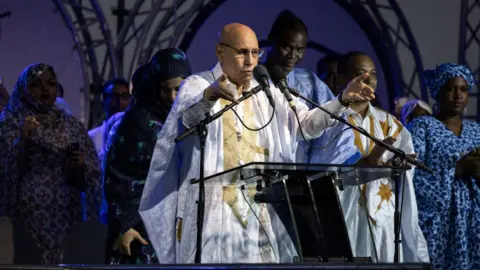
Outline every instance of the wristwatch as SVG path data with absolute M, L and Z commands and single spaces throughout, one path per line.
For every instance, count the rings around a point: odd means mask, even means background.
M 348 106 L 352 103 L 344 101 L 342 97 L 343 93 L 343 90 L 338 96 L 339 103 L 343 106 L 346 107 L 350 107 Z

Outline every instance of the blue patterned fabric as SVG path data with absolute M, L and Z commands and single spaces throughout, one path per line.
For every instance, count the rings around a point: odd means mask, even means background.
M 443 63 L 434 70 L 425 70 L 425 77 L 426 83 L 430 91 L 430 96 L 436 100 L 441 87 L 454 77 L 460 77 L 464 78 L 469 86 L 469 90 L 470 88 L 475 85 L 475 80 L 470 70 L 464 66 L 456 64 L 450 63 Z
M 413 120 L 407 127 L 411 132 L 414 146 L 418 159 L 434 170 L 433 176 L 420 169 L 415 170 L 414 182 L 419 213 L 420 226 L 426 238 L 432 265 L 436 269 L 480 269 L 480 196 L 479 181 L 473 178 L 465 179 L 455 179 L 455 172 L 456 162 L 474 149 L 480 147 L 480 125 L 471 121 L 463 120 L 462 134 L 458 137 L 441 122 L 432 116 L 424 116 Z

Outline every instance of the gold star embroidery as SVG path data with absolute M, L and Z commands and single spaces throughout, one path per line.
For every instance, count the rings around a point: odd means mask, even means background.
M 381 206 L 384 200 L 388 202 L 392 196 L 392 192 L 389 185 L 388 185 L 381 183 L 381 185 L 379 188 L 379 192 L 376 194 L 381 196 L 381 200 L 377 208 L 377 211 L 380 210 Z

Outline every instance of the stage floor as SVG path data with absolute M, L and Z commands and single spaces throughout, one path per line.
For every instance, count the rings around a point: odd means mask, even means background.
M 348 269 L 346 270 L 353 269 L 405 269 L 431 269 L 429 264 L 384 264 L 362 263 L 320 263 L 316 264 L 236 264 L 194 265 L 191 264 L 187 265 L 69 265 L 47 266 L 5 265 L 0 265 L 0 269 L 18 269 L 39 270 L 62 269 L 66 270 L 83 269 L 81 270 L 90 269 L 94 270 L 107 269 L 123 270 L 132 269 L 144 269 L 181 270 L 194 269 L 198 270 L 217 269 Z

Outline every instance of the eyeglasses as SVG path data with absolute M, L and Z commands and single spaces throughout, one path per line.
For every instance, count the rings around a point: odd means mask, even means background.
M 259 58 L 263 56 L 264 52 L 262 49 L 251 49 L 253 50 L 245 49 L 238 49 L 228 44 L 224 43 L 219 43 L 220 45 L 225 46 L 233 50 L 234 52 L 235 57 L 244 57 L 250 55 L 248 54 L 252 54 L 252 57 L 255 58 Z

